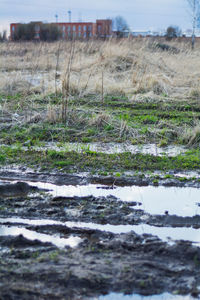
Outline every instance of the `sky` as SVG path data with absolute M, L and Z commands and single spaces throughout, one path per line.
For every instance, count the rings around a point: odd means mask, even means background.
M 98 18 L 113 18 L 119 15 L 125 18 L 129 26 L 133 30 L 152 30 L 165 29 L 170 25 L 174 25 L 178 26 L 182 29 L 186 29 L 191 28 L 191 20 L 187 0 L 0 0 L 0 32 L 4 29 L 8 30 L 10 23 L 20 22 L 24 23 L 32 21 L 36 21 L 55 22 L 55 15 L 58 14 L 58 22 L 68 22 L 68 10 L 71 10 L 72 14 L 72 22 L 81 21 L 90 21 L 94 22 Z

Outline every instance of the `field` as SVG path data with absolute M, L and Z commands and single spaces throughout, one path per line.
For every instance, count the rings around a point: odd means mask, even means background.
M 190 42 L 171 42 L 168 51 L 162 51 L 163 41 L 140 40 L 104 41 L 92 41 L 87 43 L 75 42 L 63 42 L 48 44 L 20 43 L 16 44 L 10 43 L 1 45 L 0 58 L 0 84 L 2 113 L 6 114 L 11 111 L 19 115 L 20 129 L 22 135 L 21 140 L 33 137 L 26 135 L 23 139 L 23 134 L 27 121 L 34 123 L 34 118 L 40 118 L 46 123 L 41 133 L 37 136 L 39 140 L 78 141 L 88 142 L 97 140 L 122 142 L 126 140 L 132 143 L 155 143 L 163 145 L 174 143 L 189 145 L 198 143 L 200 130 L 199 119 L 199 101 L 200 93 L 199 82 L 200 78 L 199 69 L 199 47 L 197 43 L 195 52 L 190 51 Z M 16 136 L 12 130 L 6 140 L 2 130 L 1 133 L 2 142 L 14 142 L 12 134 Z M 58 134 L 64 117 L 66 120 L 67 126 L 66 130 L 62 129 L 62 134 Z
M 190 40 L 184 39 L 167 41 L 162 38 L 137 38 L 101 41 L 93 40 L 86 42 L 76 41 L 49 43 L 0 43 L 0 263 L 0 299 L 119 299 L 143 299 L 142 295 L 155 297 L 159 295 L 165 299 L 192 299 L 200 295 L 200 242 L 198 236 L 200 225 L 200 44 L 198 40 L 192 52 Z M 131 294 L 129 298 L 122 294 Z

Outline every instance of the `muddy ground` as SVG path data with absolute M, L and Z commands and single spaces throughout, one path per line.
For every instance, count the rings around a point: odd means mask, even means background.
M 35 56 L 35 47 L 24 52 L 19 49 L 4 49 L 3 56 L 7 50 L 8 65 L 2 64 L 2 71 L 9 76 L 9 80 L 3 78 L 0 94 L 0 300 L 58 299 L 77 300 L 81 299 L 106 300 L 127 299 L 123 294 L 131 295 L 132 299 L 143 300 L 142 295 L 153 295 L 147 300 L 188 300 L 199 298 L 200 292 L 200 172 L 199 131 L 200 109 L 198 83 L 193 82 L 192 89 L 188 89 L 191 83 L 183 82 L 182 72 L 178 69 L 172 72 L 169 67 L 169 58 L 178 61 L 175 53 L 158 52 L 164 59 L 160 66 L 160 60 L 156 59 L 154 64 L 151 58 L 137 62 L 137 55 L 132 53 L 133 45 L 118 45 L 123 53 L 113 58 L 113 51 L 110 51 L 111 57 L 105 53 L 103 66 L 109 75 L 109 81 L 116 72 L 114 83 L 106 87 L 106 76 L 104 80 L 104 94 L 92 84 L 96 71 L 98 56 L 102 67 L 102 47 L 93 44 L 84 51 L 75 51 L 74 54 L 94 55 L 95 61 L 94 68 L 89 71 L 92 57 L 86 62 L 85 57 L 81 72 L 74 72 L 82 76 L 77 78 L 78 90 L 75 81 L 69 83 L 67 94 L 64 85 L 60 94 L 59 85 L 60 75 L 59 64 L 66 59 L 66 49 L 58 47 L 61 51 L 57 58 L 56 67 L 48 62 L 55 61 L 55 49 L 52 49 L 53 59 L 43 51 L 48 60 L 44 71 L 44 58 L 38 66 L 29 65 L 31 53 Z M 127 81 L 128 70 L 133 82 L 133 90 L 121 88 L 119 82 Z M 48 90 L 50 81 L 54 81 L 52 94 L 45 94 L 46 87 L 45 76 L 48 77 Z M 159 76 L 162 72 L 172 79 L 173 85 Z M 14 78 L 20 69 L 19 60 L 23 63 L 20 73 L 25 78 Z M 83 79 L 85 71 L 89 76 L 85 86 Z M 188 59 L 184 49 L 180 49 L 180 55 L 185 54 L 184 61 Z M 187 66 L 193 66 L 190 54 Z M 127 55 L 123 56 L 128 51 L 130 55 L 127 63 Z M 67 107 L 67 118 L 63 117 Z M 149 44 L 144 56 L 149 52 Z M 181 74 L 181 78 L 176 78 L 176 74 Z M 144 75 L 141 82 L 140 73 Z M 133 68 L 137 73 L 132 74 Z M 140 43 L 136 51 L 141 48 Z
M 192 227 L 196 229 L 200 228 L 200 216 L 186 217 L 171 215 L 164 211 L 162 215 L 151 215 L 140 208 L 140 203 L 132 202 L 125 203 L 113 196 L 100 197 L 90 196 L 79 197 L 75 196 L 53 196 L 50 191 L 31 186 L 27 181 L 41 181 L 69 185 L 73 184 L 80 185 L 97 182 L 107 184 L 104 188 L 114 189 L 117 184 L 122 185 L 131 184 L 146 185 L 154 183 L 149 178 L 121 178 L 113 182 L 111 178 L 106 180 L 102 177 L 92 177 L 55 174 L 34 174 L 26 170 L 15 172 L 2 170 L 0 176 L 1 180 L 0 187 L 0 299 L 96 299 L 100 296 L 113 292 L 129 294 L 154 295 L 166 292 L 197 297 L 200 292 L 200 248 L 195 244 L 184 240 L 168 241 L 160 239 L 155 235 L 145 234 L 138 234 L 132 230 L 122 233 L 104 228 L 108 224 L 117 226 L 128 225 L 149 225 L 159 227 Z M 175 185 L 175 179 L 163 179 L 162 183 L 168 185 Z M 198 182 L 188 181 L 179 183 L 186 186 L 197 186 Z M 56 236 L 57 240 L 52 239 Z

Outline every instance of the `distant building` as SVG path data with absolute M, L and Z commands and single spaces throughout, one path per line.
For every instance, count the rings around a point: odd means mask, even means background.
M 147 36 L 151 35 L 151 31 L 150 30 L 146 31 L 148 30 L 133 30 L 135 31 L 131 31 L 131 34 L 134 36 Z
M 144 30 L 133 30 L 135 31 L 131 31 L 131 34 L 136 37 L 140 36 L 142 37 L 157 36 L 163 36 L 165 35 L 165 31 L 160 31 Z
M 126 38 L 130 37 L 131 33 L 130 30 L 124 30 L 121 32 L 114 30 L 112 33 L 114 37 Z
M 193 32 L 192 29 L 187 29 L 182 32 L 183 36 L 188 37 L 192 37 Z M 200 30 L 198 27 L 195 31 L 195 35 L 196 37 L 200 37 Z
M 60 30 L 62 35 L 62 39 L 66 40 L 71 39 L 84 39 L 98 37 L 104 38 L 106 37 L 110 37 L 112 34 L 112 20 L 108 19 L 103 19 L 101 20 L 96 20 L 96 23 L 88 22 L 83 22 L 51 23 L 52 24 L 58 26 Z M 34 39 L 39 41 L 40 37 L 40 28 L 43 23 L 41 22 L 30 22 L 34 24 L 35 24 L 35 35 Z M 13 23 L 11 24 L 10 25 L 10 36 L 11 40 L 14 40 L 14 35 L 17 29 L 21 24 L 22 23 Z

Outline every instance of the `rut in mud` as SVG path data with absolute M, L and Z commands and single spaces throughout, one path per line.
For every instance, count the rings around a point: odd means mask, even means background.
M 140 299 L 139 295 L 160 295 L 161 299 L 179 299 L 179 296 L 171 296 L 175 294 L 187 295 L 185 299 L 191 299 L 200 293 L 200 237 L 199 233 L 200 223 L 199 211 L 200 191 L 195 185 L 191 188 L 189 183 L 185 183 L 185 187 L 155 187 L 149 184 L 138 186 L 130 184 L 130 178 L 128 186 L 106 185 L 103 178 L 99 178 L 99 183 L 93 183 L 98 179 L 76 176 L 62 176 L 54 174 L 47 176 L 41 174 L 37 176 L 27 172 L 11 172 L 2 171 L 0 183 L 0 225 L 0 254 L 1 258 L 0 277 L 0 299 L 99 299 L 126 299 L 123 293 L 135 295 L 133 299 Z M 111 293 L 109 296 L 100 296 Z M 75 185 L 71 184 L 74 179 Z

